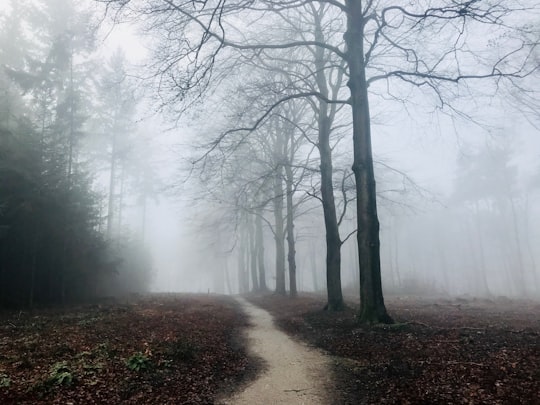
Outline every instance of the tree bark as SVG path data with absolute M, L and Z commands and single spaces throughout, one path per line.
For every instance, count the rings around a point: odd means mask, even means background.
M 251 214 L 248 218 L 249 224 L 248 222 L 249 230 L 249 249 L 250 265 L 252 284 L 252 291 L 259 291 L 259 286 L 257 270 L 257 249 L 255 237 L 255 232 L 254 219 Z
M 267 291 L 266 279 L 264 257 L 264 240 L 262 222 L 262 208 L 257 212 L 255 224 L 256 228 L 256 246 L 258 263 L 259 279 L 259 291 Z
M 238 290 L 240 294 L 244 294 L 248 291 L 246 287 L 246 275 L 250 275 L 247 271 L 246 256 L 246 248 L 245 237 L 244 233 L 242 229 L 240 229 L 240 237 L 238 257 Z
M 335 113 L 335 105 L 330 112 L 328 103 L 321 100 L 318 107 L 318 148 L 320 156 L 321 190 L 321 197 L 326 235 L 326 259 L 327 303 L 326 309 L 330 311 L 338 311 L 344 308 L 341 283 L 341 250 L 342 242 L 340 237 L 335 202 L 333 179 L 332 149 L 330 145 L 331 126 Z M 325 73 L 325 50 L 317 47 L 315 56 L 316 76 L 316 83 L 321 94 L 328 98 L 330 94 Z M 320 42 L 324 42 L 320 13 L 315 13 L 315 37 Z
M 285 166 L 286 178 L 286 199 L 287 221 L 287 232 L 288 256 L 287 254 L 289 270 L 289 288 L 291 297 L 297 297 L 296 268 L 294 229 L 293 191 L 293 173 L 290 165 Z
M 283 212 L 283 197 L 282 174 L 282 168 L 280 164 L 274 178 L 274 198 L 273 202 L 274 206 L 275 230 L 276 258 L 276 293 L 282 295 L 286 295 L 285 278 L 285 258 L 284 235 Z
M 326 233 L 326 267 L 328 310 L 333 311 L 342 310 L 344 306 L 341 285 L 341 243 L 334 199 L 332 175 L 332 163 L 331 150 L 329 142 L 329 132 L 325 128 L 326 123 L 320 119 L 319 126 L 319 147 L 321 162 L 320 168 L 321 176 L 321 193 Z
M 357 200 L 357 237 L 360 265 L 360 306 L 359 321 L 363 323 L 393 323 L 392 319 L 387 313 L 384 302 L 381 279 L 379 227 L 376 199 L 376 188 L 372 152 L 367 84 L 365 72 L 364 53 L 363 45 L 364 19 L 361 0 L 346 0 L 346 5 L 348 9 L 347 18 L 347 31 L 345 35 L 349 72 L 349 79 L 348 86 L 350 90 L 353 121 L 353 144 L 354 160 L 352 168 L 355 177 Z

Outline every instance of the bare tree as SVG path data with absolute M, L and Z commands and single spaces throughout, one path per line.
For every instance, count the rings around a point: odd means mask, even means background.
M 126 11 L 148 17 L 149 29 L 167 33 L 156 73 L 162 90 L 171 90 L 172 97 L 166 101 L 185 106 L 186 95 L 190 93 L 200 96 L 218 76 L 213 76 L 215 65 L 232 64 L 231 60 L 249 59 L 263 52 L 269 54 L 275 50 L 305 47 L 316 47 L 326 49 L 345 61 L 353 126 L 354 161 L 353 166 L 357 198 L 357 238 L 360 266 L 360 295 L 361 299 L 360 322 L 392 322 L 384 304 L 381 281 L 379 228 L 373 160 L 368 90 L 380 82 L 390 94 L 403 88 L 394 83 L 400 81 L 413 89 L 434 95 L 440 108 L 453 109 L 447 98 L 448 90 L 457 89 L 470 90 L 469 83 L 491 78 L 496 87 L 503 79 L 518 80 L 536 69 L 536 64 L 530 68 L 531 52 L 538 44 L 522 33 L 528 30 L 525 23 L 540 7 L 537 2 L 513 0 L 460 1 L 424 0 L 403 5 L 399 2 L 367 0 L 322 0 L 318 1 L 290 0 L 277 1 L 249 0 L 202 2 L 167 0 L 100 0 Z M 344 45 L 322 42 L 315 38 L 294 38 L 289 41 L 276 40 L 267 28 L 286 11 L 302 8 L 311 3 L 325 3 L 339 11 L 346 21 Z M 295 98 L 313 97 L 330 102 L 322 93 L 314 91 L 309 93 L 287 94 L 274 105 Z M 273 108 L 243 130 L 248 132 L 258 127 Z M 493 52 L 480 52 L 489 42 L 494 40 L 497 45 Z M 493 33 L 481 38 L 476 34 L 487 28 Z M 231 54 L 241 55 L 240 59 L 231 59 Z

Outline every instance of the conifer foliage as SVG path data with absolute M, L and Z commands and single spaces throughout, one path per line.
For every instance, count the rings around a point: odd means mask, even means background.
M 95 191 L 94 180 L 96 172 L 83 145 L 86 138 L 92 136 L 90 123 L 96 109 L 92 103 L 99 95 L 95 85 L 99 72 L 93 61 L 95 31 L 91 16 L 74 1 L 49 1 L 33 2 L 10 2 L 10 7 L 0 19 L 0 305 L 17 307 L 59 303 L 91 298 L 97 295 L 114 293 L 123 287 L 116 281 L 125 261 L 122 256 L 131 250 L 144 251 L 132 241 L 121 243 L 106 239 L 103 230 L 106 217 L 103 208 L 103 198 Z M 149 258 L 138 261 L 142 273 L 149 273 Z M 139 291 L 144 287 L 128 282 L 130 288 Z M 149 278 L 138 276 L 134 278 L 145 284 Z M 26 26 L 33 26 L 31 33 Z M 18 46 L 13 46 L 14 37 Z

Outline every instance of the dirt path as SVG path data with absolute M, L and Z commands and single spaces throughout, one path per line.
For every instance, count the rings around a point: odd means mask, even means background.
M 248 331 L 248 337 L 251 345 L 250 349 L 254 355 L 262 358 L 266 363 L 266 369 L 260 377 L 249 385 L 240 393 L 222 402 L 229 405 L 252 404 L 268 405 L 273 404 L 282 404 L 295 405 L 306 404 L 313 405 L 330 403 L 325 396 L 325 387 L 329 382 L 329 358 L 314 349 L 293 340 L 274 326 L 272 316 L 267 312 L 251 304 L 243 299 L 238 299 L 246 312 L 250 317 L 253 325 Z

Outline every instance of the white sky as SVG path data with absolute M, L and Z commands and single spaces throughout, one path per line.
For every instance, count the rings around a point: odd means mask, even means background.
M 124 51 L 128 60 L 134 64 L 140 64 L 147 56 L 148 58 L 149 51 L 144 44 L 144 40 L 138 36 L 134 27 L 127 24 L 120 24 L 110 29 L 103 29 L 100 38 L 100 44 L 106 54 L 110 54 L 118 48 L 122 48 Z

